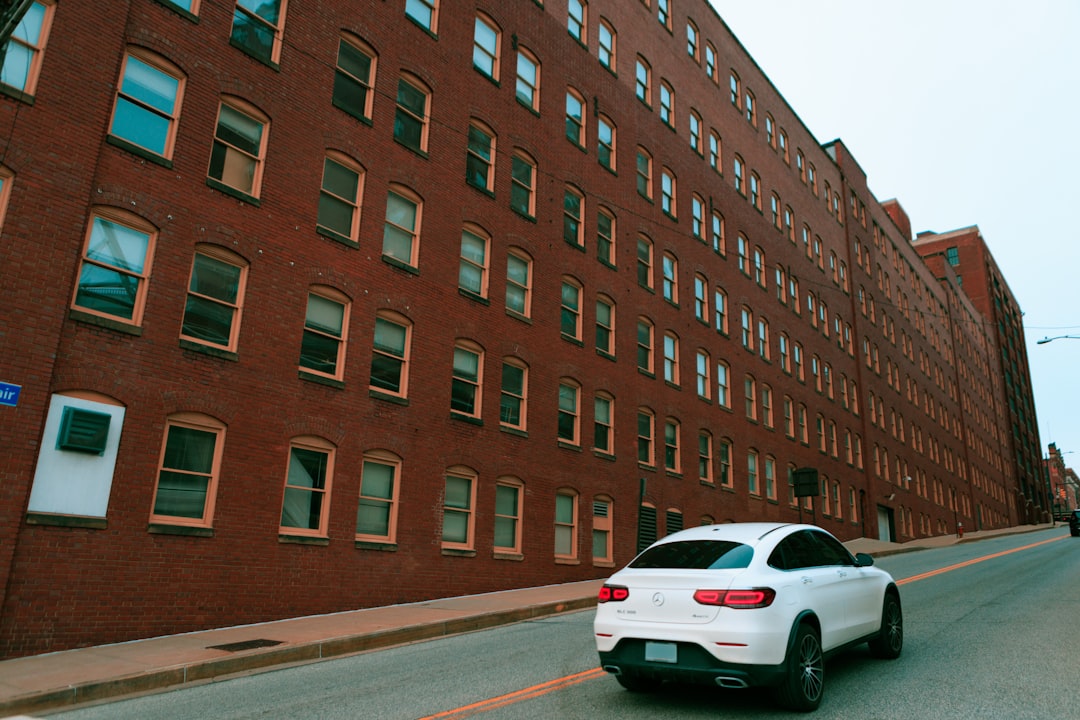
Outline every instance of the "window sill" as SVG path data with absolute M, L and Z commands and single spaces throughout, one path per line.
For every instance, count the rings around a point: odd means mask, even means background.
M 106 136 L 106 142 L 127 152 L 145 160 L 169 169 L 173 168 L 173 163 L 171 159 L 164 157 L 119 137 L 110 134 Z
M 214 529 L 209 527 L 202 527 L 175 525 L 151 522 L 148 526 L 148 532 L 154 534 L 170 535 L 194 537 L 214 537 Z
M 251 58 L 277 72 L 280 72 L 280 67 L 278 63 L 270 59 L 264 58 L 254 54 L 246 46 L 230 37 L 229 44 Z
M 26 524 L 32 525 L 80 528 L 107 530 L 107 519 L 102 517 L 83 516 L 30 511 L 26 515 Z
M 316 225 L 316 233 L 322 236 L 353 249 L 359 249 L 359 242 L 351 238 L 326 227 Z
M 26 93 L 14 87 L 4 84 L 0 84 L 0 94 L 10 97 L 16 100 L 32 106 L 35 102 L 35 98 L 34 95 Z
M 459 287 L 458 290 L 459 295 L 467 299 L 481 304 L 486 306 L 490 306 L 490 300 L 487 298 L 473 291 Z
M 476 550 L 472 549 L 458 548 L 451 548 L 443 547 L 441 550 L 441 555 L 449 557 L 475 557 L 477 554 Z
M 286 534 L 279 534 L 278 541 L 282 544 L 291 544 L 315 546 L 329 546 L 329 539 L 324 537 L 303 536 Z
M 450 415 L 451 419 L 482 427 L 484 423 L 482 418 L 463 414 L 457 411 L 451 410 Z
M 343 381 L 331 378 L 308 372 L 302 369 L 298 371 L 299 379 L 337 389 L 345 389 L 345 382 Z
M 395 143 L 422 158 L 426 160 L 429 159 L 429 153 L 423 148 L 414 146 L 406 142 L 395 136 L 394 139 Z
M 371 541 L 357 540 L 354 543 L 355 548 L 361 550 L 367 550 L 385 552 L 397 552 L 398 547 L 396 543 L 384 543 Z
M 580 445 L 574 443 L 566 440 L 561 439 L 556 442 L 559 448 L 579 453 L 583 451 Z
M 530 325 L 532 324 L 531 318 L 521 313 L 511 309 L 507 307 L 506 311 L 506 315 L 517 320 Z
M 500 431 L 504 433 L 518 437 L 524 438 L 528 438 L 529 436 L 528 432 L 519 428 L 502 425 L 500 427 Z
M 84 311 L 72 308 L 68 312 L 68 319 L 112 330 L 129 335 L 138 337 L 142 335 L 142 328 L 122 321 L 104 317 Z
M 577 566 L 581 565 L 581 561 L 576 558 L 571 558 L 555 557 L 555 564 L 560 565 Z
M 418 268 L 389 255 L 382 254 L 381 258 L 383 262 L 394 268 L 401 270 L 410 274 L 419 276 L 420 272 Z
M 238 361 L 238 353 L 186 339 L 182 338 L 179 341 L 179 347 L 185 350 L 221 359 L 235 362 Z
M 598 450 L 594 450 L 593 453 L 594 457 L 599 458 L 597 459 L 613 462 L 616 460 L 616 456 L 612 453 L 604 451 Z
M 501 560 L 519 562 L 524 561 L 524 555 L 520 553 L 494 551 L 492 557 L 496 560 Z
M 370 398 L 406 407 L 408 407 L 410 403 L 409 398 L 395 395 L 373 388 L 369 388 L 368 394 Z
M 228 185 L 212 177 L 207 177 L 206 182 L 207 186 L 222 193 L 257 207 L 261 205 L 260 200 L 256 197 Z

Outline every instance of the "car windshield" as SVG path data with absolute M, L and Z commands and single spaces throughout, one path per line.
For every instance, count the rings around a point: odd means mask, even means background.
M 630 563 L 630 568 L 645 569 L 735 569 L 748 567 L 753 555 L 753 549 L 749 546 L 736 542 L 715 540 L 696 540 L 660 544 L 648 549 Z

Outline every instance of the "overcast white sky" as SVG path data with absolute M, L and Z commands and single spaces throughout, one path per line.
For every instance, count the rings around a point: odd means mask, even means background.
M 909 214 L 914 233 L 929 229 L 938 233 L 977 224 L 1023 311 L 1029 359 L 1043 450 L 1050 441 L 1067 453 L 1066 464 L 1080 468 L 1080 381 L 1080 338 L 1037 345 L 1039 338 L 1080 334 L 1080 312 L 1075 285 L 1080 282 L 1080 141 L 1080 2 L 1073 0 L 910 0 L 886 3 L 873 0 L 708 0 L 820 143 L 840 137 L 867 174 L 871 190 L 879 200 L 896 198 Z

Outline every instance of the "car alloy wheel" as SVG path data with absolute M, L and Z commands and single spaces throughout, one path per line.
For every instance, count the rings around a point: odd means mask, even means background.
M 820 705 L 824 686 L 824 661 L 820 639 L 816 630 L 808 624 L 804 623 L 799 626 L 789 661 L 787 675 L 779 689 L 779 700 L 785 708 L 800 711 L 812 711 Z
M 883 604 L 881 628 L 878 635 L 868 643 L 871 653 L 874 657 L 886 659 L 895 659 L 901 654 L 903 643 L 903 620 L 901 607 L 898 598 L 890 592 L 885 597 Z

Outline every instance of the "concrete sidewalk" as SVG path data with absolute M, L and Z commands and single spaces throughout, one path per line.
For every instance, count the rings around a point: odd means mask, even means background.
M 61 709 L 92 702 L 218 680 L 234 675 L 326 659 L 593 607 L 602 579 L 376 608 L 175 635 L 0 661 L 0 717 Z M 902 544 L 862 538 L 845 543 L 849 550 L 879 556 L 982 539 L 988 537 L 1052 528 L 1047 524 L 968 533 L 962 540 L 953 535 L 921 539 Z

